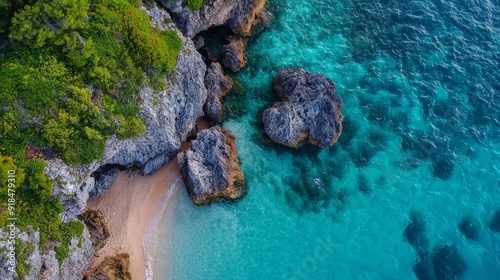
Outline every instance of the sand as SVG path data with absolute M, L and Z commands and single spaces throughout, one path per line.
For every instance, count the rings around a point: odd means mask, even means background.
M 173 210 L 177 201 L 177 196 L 183 187 L 180 171 L 175 157 L 164 167 L 152 175 L 147 177 L 140 175 L 138 170 L 131 169 L 118 172 L 117 177 L 111 188 L 102 196 L 91 199 L 87 202 L 87 209 L 101 210 L 105 217 L 110 233 L 110 237 L 103 248 L 97 252 L 91 267 L 96 267 L 107 256 L 111 256 L 120 253 L 128 253 L 130 257 L 130 272 L 133 280 L 147 280 L 152 279 L 152 266 L 154 262 L 157 233 L 157 227 L 161 218 L 172 220 Z M 206 121 L 199 119 L 196 126 L 198 132 L 212 126 Z M 181 152 L 189 147 L 189 143 L 185 142 L 181 148 Z
M 110 237 L 105 246 L 97 252 L 92 267 L 97 265 L 107 256 L 125 252 L 130 255 L 130 270 L 133 280 L 139 280 L 146 279 L 146 271 L 145 258 L 142 245 L 148 226 L 152 220 L 157 221 L 165 208 L 163 204 L 167 203 L 167 199 L 172 198 L 173 191 L 178 192 L 179 188 L 170 192 L 171 187 L 175 186 L 176 181 L 181 177 L 177 161 L 174 159 L 153 175 L 146 177 L 140 175 L 138 170 L 131 170 L 119 171 L 116 179 L 111 188 L 103 196 L 88 200 L 87 209 L 100 209 L 105 216 L 110 232 Z M 157 238 L 152 234 L 148 234 L 148 238 Z M 153 223 L 149 230 L 155 230 Z M 147 252 L 153 256 L 155 252 Z M 147 246 L 153 249 L 154 246 Z

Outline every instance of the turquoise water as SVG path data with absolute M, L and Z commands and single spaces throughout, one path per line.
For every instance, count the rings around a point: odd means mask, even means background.
M 272 25 L 249 44 L 249 66 L 235 77 L 243 83 L 244 91 L 225 98 L 228 119 L 222 125 L 235 133 L 241 162 L 249 187 L 248 195 L 238 203 L 212 205 L 208 207 L 194 207 L 183 189 L 175 209 L 172 228 L 160 227 L 160 238 L 170 232 L 172 244 L 160 243 L 156 260 L 156 274 L 159 279 L 500 279 L 500 234 L 489 229 L 492 217 L 500 207 L 500 5 L 498 1 L 436 0 L 395 1 L 383 0 L 286 0 L 271 0 Z M 344 102 L 344 129 L 338 143 L 326 151 L 307 146 L 294 150 L 271 144 L 262 133 L 261 112 L 275 101 L 271 81 L 277 70 L 285 67 L 301 67 L 311 72 L 321 72 L 334 81 Z

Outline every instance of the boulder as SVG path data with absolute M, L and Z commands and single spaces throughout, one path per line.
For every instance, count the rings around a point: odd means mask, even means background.
M 78 217 L 86 226 L 88 230 L 90 235 L 90 239 L 94 250 L 96 252 L 105 246 L 107 240 L 110 236 L 109 230 L 105 222 L 104 214 L 99 210 L 89 210 L 84 213 L 78 216 Z
M 185 4 L 185 0 L 163 0 L 162 3 L 171 13 L 176 24 L 187 37 L 193 37 L 200 32 L 216 26 L 226 25 L 234 32 L 243 36 L 250 36 L 256 27 L 262 25 L 267 21 L 268 16 L 265 10 L 266 0 L 205 0 L 203 5 L 199 10 L 193 11 Z
M 336 86 L 331 80 L 326 78 L 321 74 L 315 74 L 309 73 L 302 69 L 281 69 L 275 76 L 273 80 L 274 86 L 276 93 L 282 101 L 276 103 L 270 108 L 266 109 L 263 113 L 262 117 L 266 134 L 274 141 L 283 145 L 291 147 L 297 147 L 301 144 L 303 140 L 308 139 L 310 143 L 323 148 L 328 148 L 336 142 L 341 133 L 343 116 L 340 112 L 343 106 L 343 102 L 341 98 L 336 95 Z
M 233 85 L 232 79 L 228 76 L 224 75 L 221 65 L 218 63 L 212 63 L 208 69 L 205 75 L 205 85 L 207 89 L 207 100 L 204 107 L 205 116 L 212 121 L 216 122 L 220 122 L 221 117 L 222 113 L 222 107 L 221 98 L 229 92 Z
M 130 280 L 132 279 L 131 275 L 129 271 L 130 265 L 130 259 L 129 254 L 123 253 L 114 256 L 108 256 L 99 264 L 97 268 L 87 272 L 83 279 L 86 280 Z
M 246 65 L 247 61 L 245 54 L 245 44 L 244 40 L 240 37 L 234 37 L 229 40 L 229 44 L 223 46 L 222 57 L 222 62 L 225 68 L 229 69 L 233 72 L 237 72 Z
M 178 161 L 182 175 L 184 179 L 187 190 L 193 202 L 197 205 L 208 205 L 215 201 L 216 202 L 228 200 L 235 201 L 245 195 L 246 191 L 244 176 L 239 165 L 238 153 L 235 144 L 235 138 L 231 132 L 217 126 L 199 132 L 196 139 L 192 141 L 190 147 L 185 151 L 178 154 Z

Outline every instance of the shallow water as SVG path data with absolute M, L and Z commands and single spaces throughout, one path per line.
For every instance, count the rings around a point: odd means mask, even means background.
M 225 97 L 227 119 L 222 126 L 233 131 L 249 188 L 248 195 L 238 203 L 194 207 L 183 189 L 174 213 L 173 229 L 160 226 L 160 236 L 172 235 L 171 245 L 158 248 L 155 267 L 157 279 L 447 279 L 500 279 L 500 233 L 493 231 L 492 218 L 500 206 L 500 5 L 498 1 L 436 0 L 395 1 L 381 0 L 286 0 L 271 0 L 270 7 L 274 17 L 271 26 L 248 45 L 249 66 L 236 76 L 244 86 L 243 92 Z M 344 100 L 344 129 L 338 143 L 326 151 L 306 146 L 293 150 L 272 144 L 262 133 L 261 112 L 275 101 L 271 81 L 277 70 L 286 67 L 301 67 L 311 72 L 320 72 L 337 83 L 337 92 Z

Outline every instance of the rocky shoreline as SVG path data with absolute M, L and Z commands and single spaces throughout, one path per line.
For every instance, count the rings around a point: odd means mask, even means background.
M 192 11 L 179 0 L 163 1 L 161 8 L 155 4 L 151 7 L 140 7 L 150 16 L 152 27 L 164 30 L 176 30 L 183 42 L 174 73 L 166 77 L 167 89 L 156 93 L 147 86 L 138 92 L 141 114 L 146 118 L 147 132 L 133 139 L 119 140 L 115 135 L 107 139 L 103 158 L 86 165 L 69 166 L 57 158 L 48 159 L 45 173 L 54 183 L 52 196 L 59 197 L 65 210 L 61 217 L 66 222 L 74 220 L 79 216 L 86 224 L 83 237 L 72 239 L 69 256 L 59 267 L 54 250 L 41 250 L 37 231 L 18 232 L 21 241 L 33 246 L 33 252 L 27 257 L 31 270 L 23 279 L 82 279 L 85 273 L 85 279 L 127 279 L 128 256 L 122 254 L 110 256 L 93 271 L 87 271 L 91 264 L 95 253 L 102 247 L 106 239 L 106 231 L 99 213 L 83 213 L 88 199 L 104 194 L 111 186 L 116 177 L 116 169 L 138 168 L 143 176 L 151 175 L 173 159 L 180 149 L 183 142 L 196 136 L 196 120 L 205 116 L 215 123 L 220 121 L 222 110 L 220 99 L 228 92 L 232 85 L 231 79 L 225 75 L 220 64 L 214 63 L 207 67 L 204 59 L 191 39 L 200 32 L 216 26 L 228 26 L 241 42 L 241 38 L 252 34 L 252 30 L 260 28 L 267 18 L 264 0 L 207 0 L 199 11 Z M 233 63 L 244 62 L 244 54 L 231 50 L 224 56 L 225 60 Z M 233 168 L 237 155 L 234 144 L 227 144 L 231 151 L 229 165 Z M 3 266 L 0 272 L 1 279 L 9 279 L 15 276 Z M 243 175 L 240 169 L 237 175 L 233 174 L 230 180 L 241 182 Z M 230 133 L 224 132 L 227 138 L 231 139 Z M 0 238 L 4 234 L 0 230 Z M 239 69 L 245 64 L 240 63 Z

